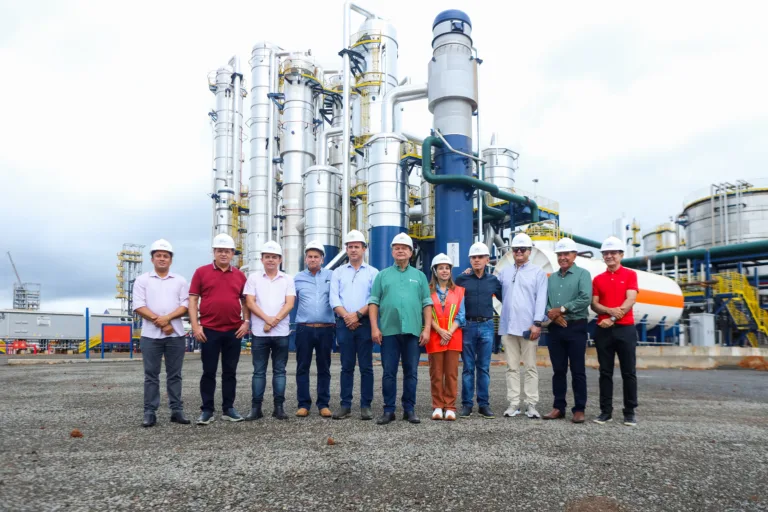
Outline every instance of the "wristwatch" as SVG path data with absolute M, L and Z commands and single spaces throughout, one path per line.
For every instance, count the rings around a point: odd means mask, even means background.
M 615 316 L 611 316 L 610 319 L 613 323 L 614 322 L 616 321 L 616 317 Z
M 563 306 L 560 307 L 560 312 L 563 313 L 567 312 L 566 311 L 566 308 Z
M 357 311 L 356 314 L 358 318 L 358 320 L 362 320 L 364 316 L 361 312 Z
M 542 322 L 540 321 L 534 321 L 534 326 L 539 327 L 543 326 L 542 325 Z

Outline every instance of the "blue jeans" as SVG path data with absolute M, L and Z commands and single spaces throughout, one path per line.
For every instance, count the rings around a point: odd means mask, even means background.
M 554 399 L 554 408 L 559 409 L 564 415 L 566 410 L 567 372 L 570 364 L 573 391 L 575 404 L 571 412 L 585 411 L 587 399 L 587 385 L 585 369 L 585 354 L 587 342 L 587 320 L 569 321 L 566 328 L 561 327 L 554 323 L 550 324 L 548 328 L 548 349 L 554 373 L 552 382 Z
M 296 331 L 296 357 L 297 365 L 296 376 L 298 407 L 310 409 L 312 404 L 310 392 L 310 372 L 313 350 L 316 356 L 317 378 L 317 398 L 316 403 L 319 409 L 329 407 L 331 373 L 330 375 L 331 354 L 333 339 L 333 327 L 309 327 L 302 325 L 298 325 Z
M 401 399 L 403 412 L 414 411 L 418 376 L 417 372 L 420 354 L 419 337 L 409 334 L 399 334 L 390 336 L 383 336 L 381 347 L 381 356 L 383 371 L 382 388 L 385 413 L 394 413 L 396 403 L 398 366 L 402 355 L 403 377 L 403 393 Z
M 236 372 L 241 350 L 241 340 L 235 337 L 236 331 L 220 331 L 204 328 L 204 333 L 208 341 L 201 344 L 201 357 L 203 372 L 200 381 L 200 390 L 202 402 L 201 411 L 215 412 L 214 399 L 216 384 L 216 378 L 219 358 L 221 354 L 222 372 L 221 380 L 222 384 L 222 397 L 223 401 L 222 408 L 224 412 L 233 407 L 236 394 Z
M 252 339 L 252 357 L 254 370 L 252 380 L 252 407 L 261 406 L 266 386 L 266 372 L 271 352 L 273 374 L 272 383 L 274 402 L 274 406 L 282 406 L 285 400 L 286 374 L 286 367 L 289 351 L 289 336 L 273 337 L 254 337 Z
M 336 336 L 340 354 L 341 366 L 340 387 L 341 407 L 351 408 L 353 394 L 355 365 L 357 360 L 360 370 L 361 387 L 360 408 L 370 408 L 373 397 L 373 386 L 374 382 L 372 358 L 373 345 L 369 319 L 365 317 L 358 328 L 354 330 L 348 329 L 342 319 L 337 319 Z
M 490 362 L 494 339 L 494 328 L 493 320 L 482 322 L 468 322 L 463 329 L 463 337 L 462 360 L 463 364 L 462 377 L 462 406 L 473 407 L 475 395 L 475 380 L 477 387 L 477 402 L 479 406 L 489 406 Z

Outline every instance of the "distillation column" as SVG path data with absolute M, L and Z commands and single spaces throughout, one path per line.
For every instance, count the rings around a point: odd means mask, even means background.
M 433 57 L 429 64 L 428 98 L 430 111 L 434 116 L 434 127 L 456 151 L 471 155 L 473 150 L 472 141 L 472 118 L 477 106 L 477 63 L 472 54 L 471 23 L 469 16 L 460 10 L 447 10 L 437 16 L 433 24 Z M 444 184 L 434 187 L 435 227 L 435 253 L 447 253 L 453 261 L 455 274 L 469 266 L 468 251 L 473 241 L 473 189 L 460 186 Z M 457 154 L 446 147 L 435 152 L 435 171 L 444 175 L 472 175 L 473 163 L 470 157 Z
M 290 275 L 296 275 L 303 267 L 303 254 L 304 238 L 301 229 L 301 221 L 304 216 L 304 193 L 302 189 L 302 176 L 305 170 L 314 164 L 315 156 L 315 142 L 314 107 L 312 83 L 317 83 L 315 62 L 305 53 L 297 52 L 289 55 L 283 62 L 281 86 L 284 96 L 281 121 L 279 125 L 280 153 L 283 163 L 282 211 L 283 223 L 281 246 L 283 250 L 283 270 Z
M 261 246 L 272 238 L 272 222 L 273 212 L 268 211 L 270 204 L 276 204 L 276 200 L 270 203 L 267 196 L 270 180 L 274 186 L 274 178 L 272 174 L 274 143 L 270 138 L 270 125 L 274 123 L 273 111 L 275 107 L 268 94 L 272 93 L 273 75 L 277 73 L 276 62 L 277 47 L 269 42 L 260 42 L 253 47 L 251 62 L 251 111 L 249 120 L 251 132 L 250 141 L 250 186 L 248 236 L 248 262 L 250 272 L 262 269 L 261 258 Z

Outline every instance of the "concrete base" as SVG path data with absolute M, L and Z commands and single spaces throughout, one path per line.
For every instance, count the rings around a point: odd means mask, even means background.
M 768 348 L 738 347 L 659 346 L 642 346 L 637 348 L 637 358 L 636 365 L 637 369 L 666 369 L 671 368 L 686 369 L 745 368 L 761 370 L 768 370 Z M 551 366 L 547 347 L 539 347 L 537 351 L 537 366 Z M 586 366 L 596 369 L 599 367 L 595 347 L 588 347 L 586 354 Z M 618 372 L 619 365 L 617 357 L 615 367 Z

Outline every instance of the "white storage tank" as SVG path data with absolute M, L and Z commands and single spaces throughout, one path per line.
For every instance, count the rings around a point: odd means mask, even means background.
M 678 242 L 677 225 L 673 222 L 667 222 L 656 226 L 655 229 L 642 236 L 643 244 L 643 255 L 659 254 L 667 252 L 673 252 L 678 250 Z

